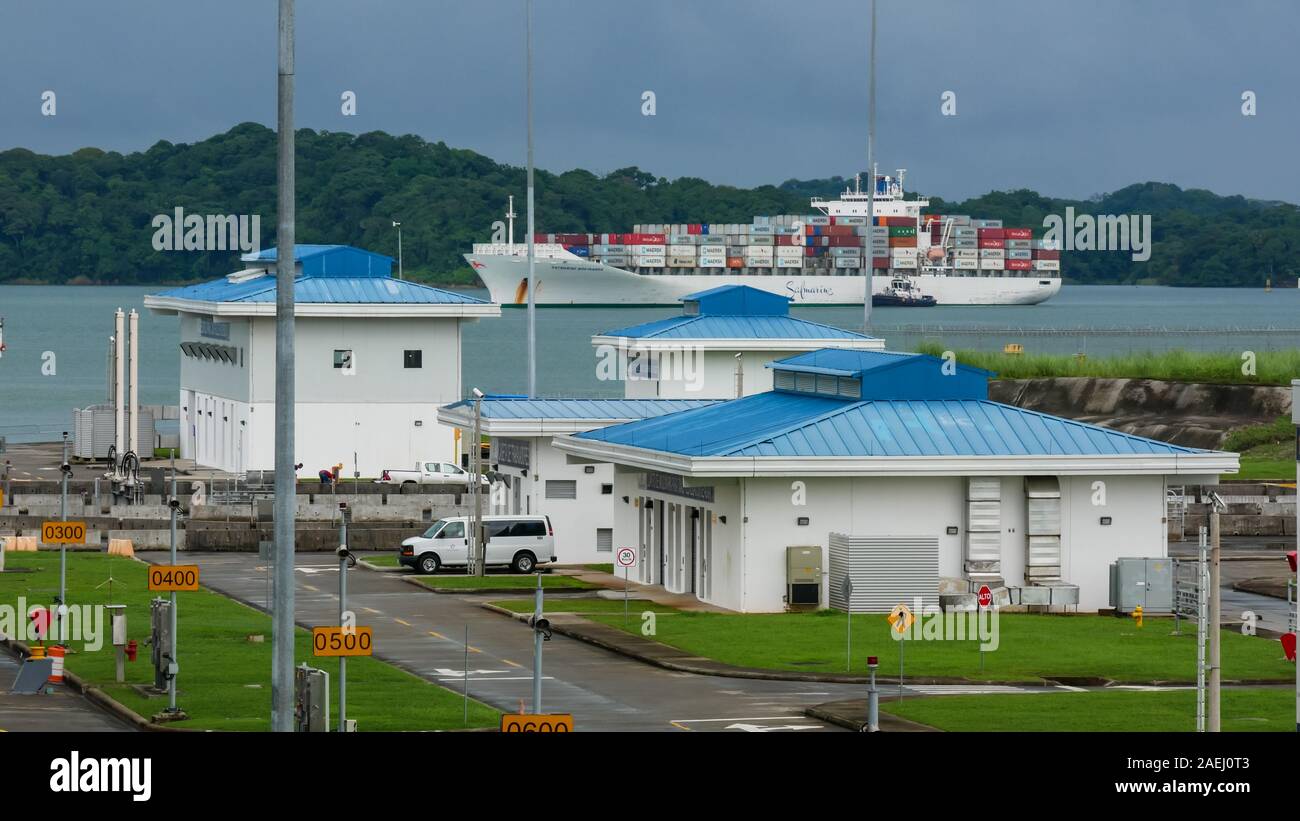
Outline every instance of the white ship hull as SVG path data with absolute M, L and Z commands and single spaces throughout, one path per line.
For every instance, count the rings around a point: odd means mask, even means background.
M 860 275 L 717 274 L 645 275 L 577 258 L 565 259 L 535 258 L 536 305 L 675 305 L 687 294 L 728 284 L 743 284 L 791 297 L 794 304 L 821 305 L 863 304 L 866 278 Z M 1057 272 L 1041 276 L 1034 272 L 1024 272 L 1030 276 L 953 276 L 922 273 L 907 274 L 921 292 L 933 296 L 939 305 L 1025 305 L 1041 303 L 1059 292 L 1062 283 Z M 490 254 L 468 254 L 464 256 L 491 292 L 491 300 L 505 306 L 527 304 L 527 263 L 524 255 Z M 884 293 L 889 287 L 891 276 L 873 276 L 872 293 Z

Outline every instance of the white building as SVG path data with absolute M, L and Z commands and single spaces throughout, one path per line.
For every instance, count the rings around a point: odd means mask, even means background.
M 779 612 L 791 604 L 850 606 L 856 612 L 881 612 L 918 597 L 935 604 L 941 591 L 968 593 L 987 583 L 1009 602 L 1095 610 L 1109 604 L 1108 566 L 1117 558 L 1166 556 L 1166 479 L 1175 475 L 1177 484 L 1208 482 L 1238 469 L 1237 454 L 1181 447 L 987 401 L 987 373 L 923 355 L 825 349 L 773 363 L 773 391 L 662 416 L 554 439 L 571 462 L 614 464 L 614 541 L 638 547 L 640 580 L 742 612 Z M 849 604 L 838 592 L 845 574 L 854 582 Z M 804 549 L 790 562 L 789 548 Z
M 343 245 L 300 245 L 296 247 L 295 316 L 296 460 L 308 474 L 342 463 L 341 475 L 377 476 L 384 468 L 410 468 L 419 460 L 454 460 L 458 451 L 452 429 L 437 422 L 436 406 L 461 398 L 461 323 L 499 314 L 499 305 L 392 277 L 391 258 Z M 243 257 L 247 267 L 222 279 L 147 296 L 144 304 L 156 313 L 180 316 L 180 455 L 201 465 L 236 472 L 274 468 L 276 250 Z
M 495 475 L 486 512 L 497 514 L 538 513 L 549 516 L 554 530 L 557 556 L 562 564 L 609 563 L 612 559 L 615 506 L 613 465 L 607 464 L 572 465 L 551 446 L 553 437 L 705 406 L 711 402 L 702 400 L 638 399 L 536 399 L 487 396 L 480 401 L 480 431 L 490 438 L 491 463 L 485 468 Z M 474 441 L 474 400 L 465 400 L 438 409 L 439 423 L 461 429 L 463 442 Z
M 726 285 L 682 297 L 683 314 L 606 332 L 591 338 L 597 352 L 597 373 L 601 379 L 624 379 L 626 399 L 649 398 L 726 399 L 772 389 L 770 362 L 790 355 L 830 347 L 859 350 L 883 350 L 885 340 L 790 316 L 790 298 L 745 285 Z

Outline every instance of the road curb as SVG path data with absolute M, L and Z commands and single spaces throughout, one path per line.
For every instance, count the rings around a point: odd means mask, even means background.
M 852 684 L 868 684 L 870 676 L 832 673 L 804 673 L 740 667 L 714 662 L 704 665 L 658 657 L 638 651 L 624 643 L 609 641 L 578 628 L 553 621 L 551 625 L 554 632 L 650 665 L 677 672 L 724 677 L 760 680 Z M 1030 687 L 1054 687 L 1073 677 L 1047 677 L 1036 680 L 975 680 L 958 677 L 937 677 L 905 676 L 903 684 L 943 685 L 947 684 Z M 1195 680 L 1156 680 L 1136 681 L 1103 679 L 1097 678 L 1098 686 L 1143 686 L 1166 687 L 1195 685 Z M 1291 680 L 1240 679 L 1223 681 L 1224 685 L 1245 686 L 1265 686 L 1291 684 Z M 482 608 L 526 623 L 531 614 L 514 612 L 490 603 L 479 603 Z M 631 637 L 635 640 L 663 650 L 667 654 L 682 654 L 678 659 L 693 658 L 667 644 Z M 898 677 L 876 676 L 876 683 L 898 685 Z
M 99 688 L 90 685 L 77 674 L 65 668 L 64 680 L 70 689 L 78 693 L 103 710 L 137 730 L 152 732 L 213 732 L 209 730 L 166 726 L 149 721 Z M 4 638 L 0 641 L 12 655 L 21 660 L 31 655 L 31 648 L 23 642 L 15 639 Z

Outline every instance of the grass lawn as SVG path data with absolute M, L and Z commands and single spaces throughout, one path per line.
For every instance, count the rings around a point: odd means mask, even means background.
M 375 554 L 363 557 L 362 560 L 379 567 L 398 567 L 398 556 L 394 553 L 384 553 L 382 554 Z
M 1240 453 L 1240 471 L 1229 478 L 1263 481 L 1279 480 L 1296 481 L 1296 465 L 1293 446 L 1289 444 L 1268 444 L 1254 447 Z
M 1161 380 L 1225 384 L 1289 385 L 1291 380 L 1300 370 L 1300 350 L 1260 351 L 1256 361 L 1256 375 L 1248 376 L 1242 373 L 1243 361 L 1239 353 L 1196 352 L 1183 350 L 1151 351 L 1114 356 L 1077 358 L 1072 355 L 1026 353 L 1021 355 L 1010 355 L 998 352 L 963 350 L 955 351 L 958 363 L 994 371 L 1002 379 L 1073 377 L 1142 378 Z M 941 357 L 946 347 L 940 343 L 926 342 L 917 347 L 920 352 Z M 1026 341 L 1026 348 L 1033 347 Z
M 1010 695 L 947 696 L 906 699 L 901 703 L 882 702 L 880 710 L 949 731 L 1074 732 L 1193 732 L 1195 728 L 1195 690 L 1145 692 L 1117 691 Z M 1223 689 L 1221 729 L 1226 732 L 1243 731 L 1295 731 L 1295 692 L 1284 688 Z
M 1172 636 L 1173 622 L 1168 619 L 1148 619 L 1140 630 L 1131 619 L 1081 615 L 1001 614 L 998 649 L 984 653 L 984 673 L 980 673 L 979 644 L 974 641 L 906 641 L 904 671 L 908 675 L 965 677 L 976 680 L 1029 680 L 1057 676 L 1085 676 L 1127 681 L 1175 680 L 1195 681 L 1195 640 L 1184 625 L 1183 637 Z M 832 610 L 806 613 L 764 614 L 682 613 L 656 621 L 657 640 L 695 654 L 739 666 L 814 672 L 845 672 L 846 615 Z M 1223 630 L 1222 657 L 1225 679 L 1294 680 L 1294 666 L 1285 660 L 1280 642 Z M 862 674 L 868 655 L 880 657 L 880 675 L 897 675 L 899 650 L 883 614 L 862 614 L 852 617 L 853 669 Z M 594 615 L 593 620 L 623 628 L 621 617 Z M 640 634 L 640 622 L 626 628 Z
M 192 718 L 175 726 L 221 730 L 269 730 L 272 636 L 269 616 L 206 589 L 178 593 L 179 704 Z M 375 659 L 358 657 L 348 663 L 348 713 L 363 731 L 457 729 L 464 728 L 462 696 Z M 108 604 L 107 586 L 94 589 L 113 574 L 113 603 L 127 605 L 129 637 L 141 643 L 137 661 L 126 664 L 127 683 L 152 684 L 152 668 L 144 641 L 149 635 L 149 601 L 153 596 L 147 588 L 145 563 L 101 554 L 69 554 L 67 583 L 69 604 Z M 67 667 L 144 717 L 150 716 L 166 707 L 166 698 L 146 699 L 128 685 L 114 683 L 114 653 L 108 642 L 108 616 L 104 616 L 104 646 L 95 652 L 83 652 L 83 642 L 72 641 Z M 59 557 L 55 552 L 9 554 L 7 568 L 32 568 L 32 573 L 0 573 L 0 603 L 16 606 L 20 595 L 27 598 L 27 606 L 49 604 L 58 587 Z M 332 696 L 336 696 L 337 659 L 312 657 L 309 632 L 298 630 L 295 660 L 326 670 L 331 677 Z M 500 719 L 497 711 L 471 700 L 468 727 L 494 726 Z M 264 635 L 264 643 L 248 642 L 247 635 Z
M 613 563 L 597 563 L 584 565 L 584 568 L 593 571 L 614 574 L 614 567 Z
M 528 590 L 537 588 L 537 574 L 521 575 L 488 575 L 483 578 L 452 573 L 441 573 L 430 576 L 424 575 L 415 577 L 422 584 L 431 588 L 464 590 L 469 591 L 478 589 L 489 590 L 515 589 Z M 541 574 L 544 589 L 567 589 L 582 590 L 595 589 L 599 586 L 568 576 L 552 574 Z
M 551 613 L 612 614 L 621 616 L 624 611 L 623 599 L 585 598 L 545 599 L 544 604 L 544 612 Z M 674 608 L 644 600 L 630 599 L 627 605 L 627 612 L 634 618 L 646 611 L 667 614 L 680 612 Z M 508 599 L 490 602 L 492 604 L 516 612 L 532 612 L 534 608 L 533 599 Z

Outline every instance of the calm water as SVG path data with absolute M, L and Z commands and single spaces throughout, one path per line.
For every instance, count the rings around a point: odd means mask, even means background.
M 1040 306 L 939 306 L 928 309 L 877 308 L 873 313 L 873 330 L 895 349 L 910 350 L 924 340 L 938 340 L 953 348 L 999 349 L 1007 342 L 1021 342 L 1028 351 L 1103 354 L 1167 348 L 1236 351 L 1300 347 L 1300 334 L 1255 334 L 1233 329 L 1300 328 L 1300 290 L 1185 289 L 1125 286 L 1068 286 L 1055 298 Z M 0 361 L 0 433 L 14 441 L 54 438 L 71 423 L 71 409 L 106 399 L 107 344 L 116 307 L 141 311 L 141 402 L 172 405 L 177 401 L 179 362 L 177 319 L 154 316 L 142 308 L 146 288 L 128 287 L 0 286 L 0 316 L 4 316 L 6 351 Z M 538 388 L 541 395 L 617 396 L 621 385 L 597 381 L 590 337 L 597 332 L 673 315 L 672 308 L 546 308 L 538 310 Z M 494 393 L 522 393 L 526 388 L 526 311 L 507 308 L 502 317 L 469 324 L 465 330 L 464 383 Z M 861 328 L 861 310 L 841 307 L 795 308 L 798 317 L 851 329 Z M 43 352 L 54 352 L 55 375 L 42 375 Z M 1154 327 L 1199 331 L 1151 335 L 1134 331 Z M 1055 334 L 1015 334 L 1015 329 L 1057 329 Z

